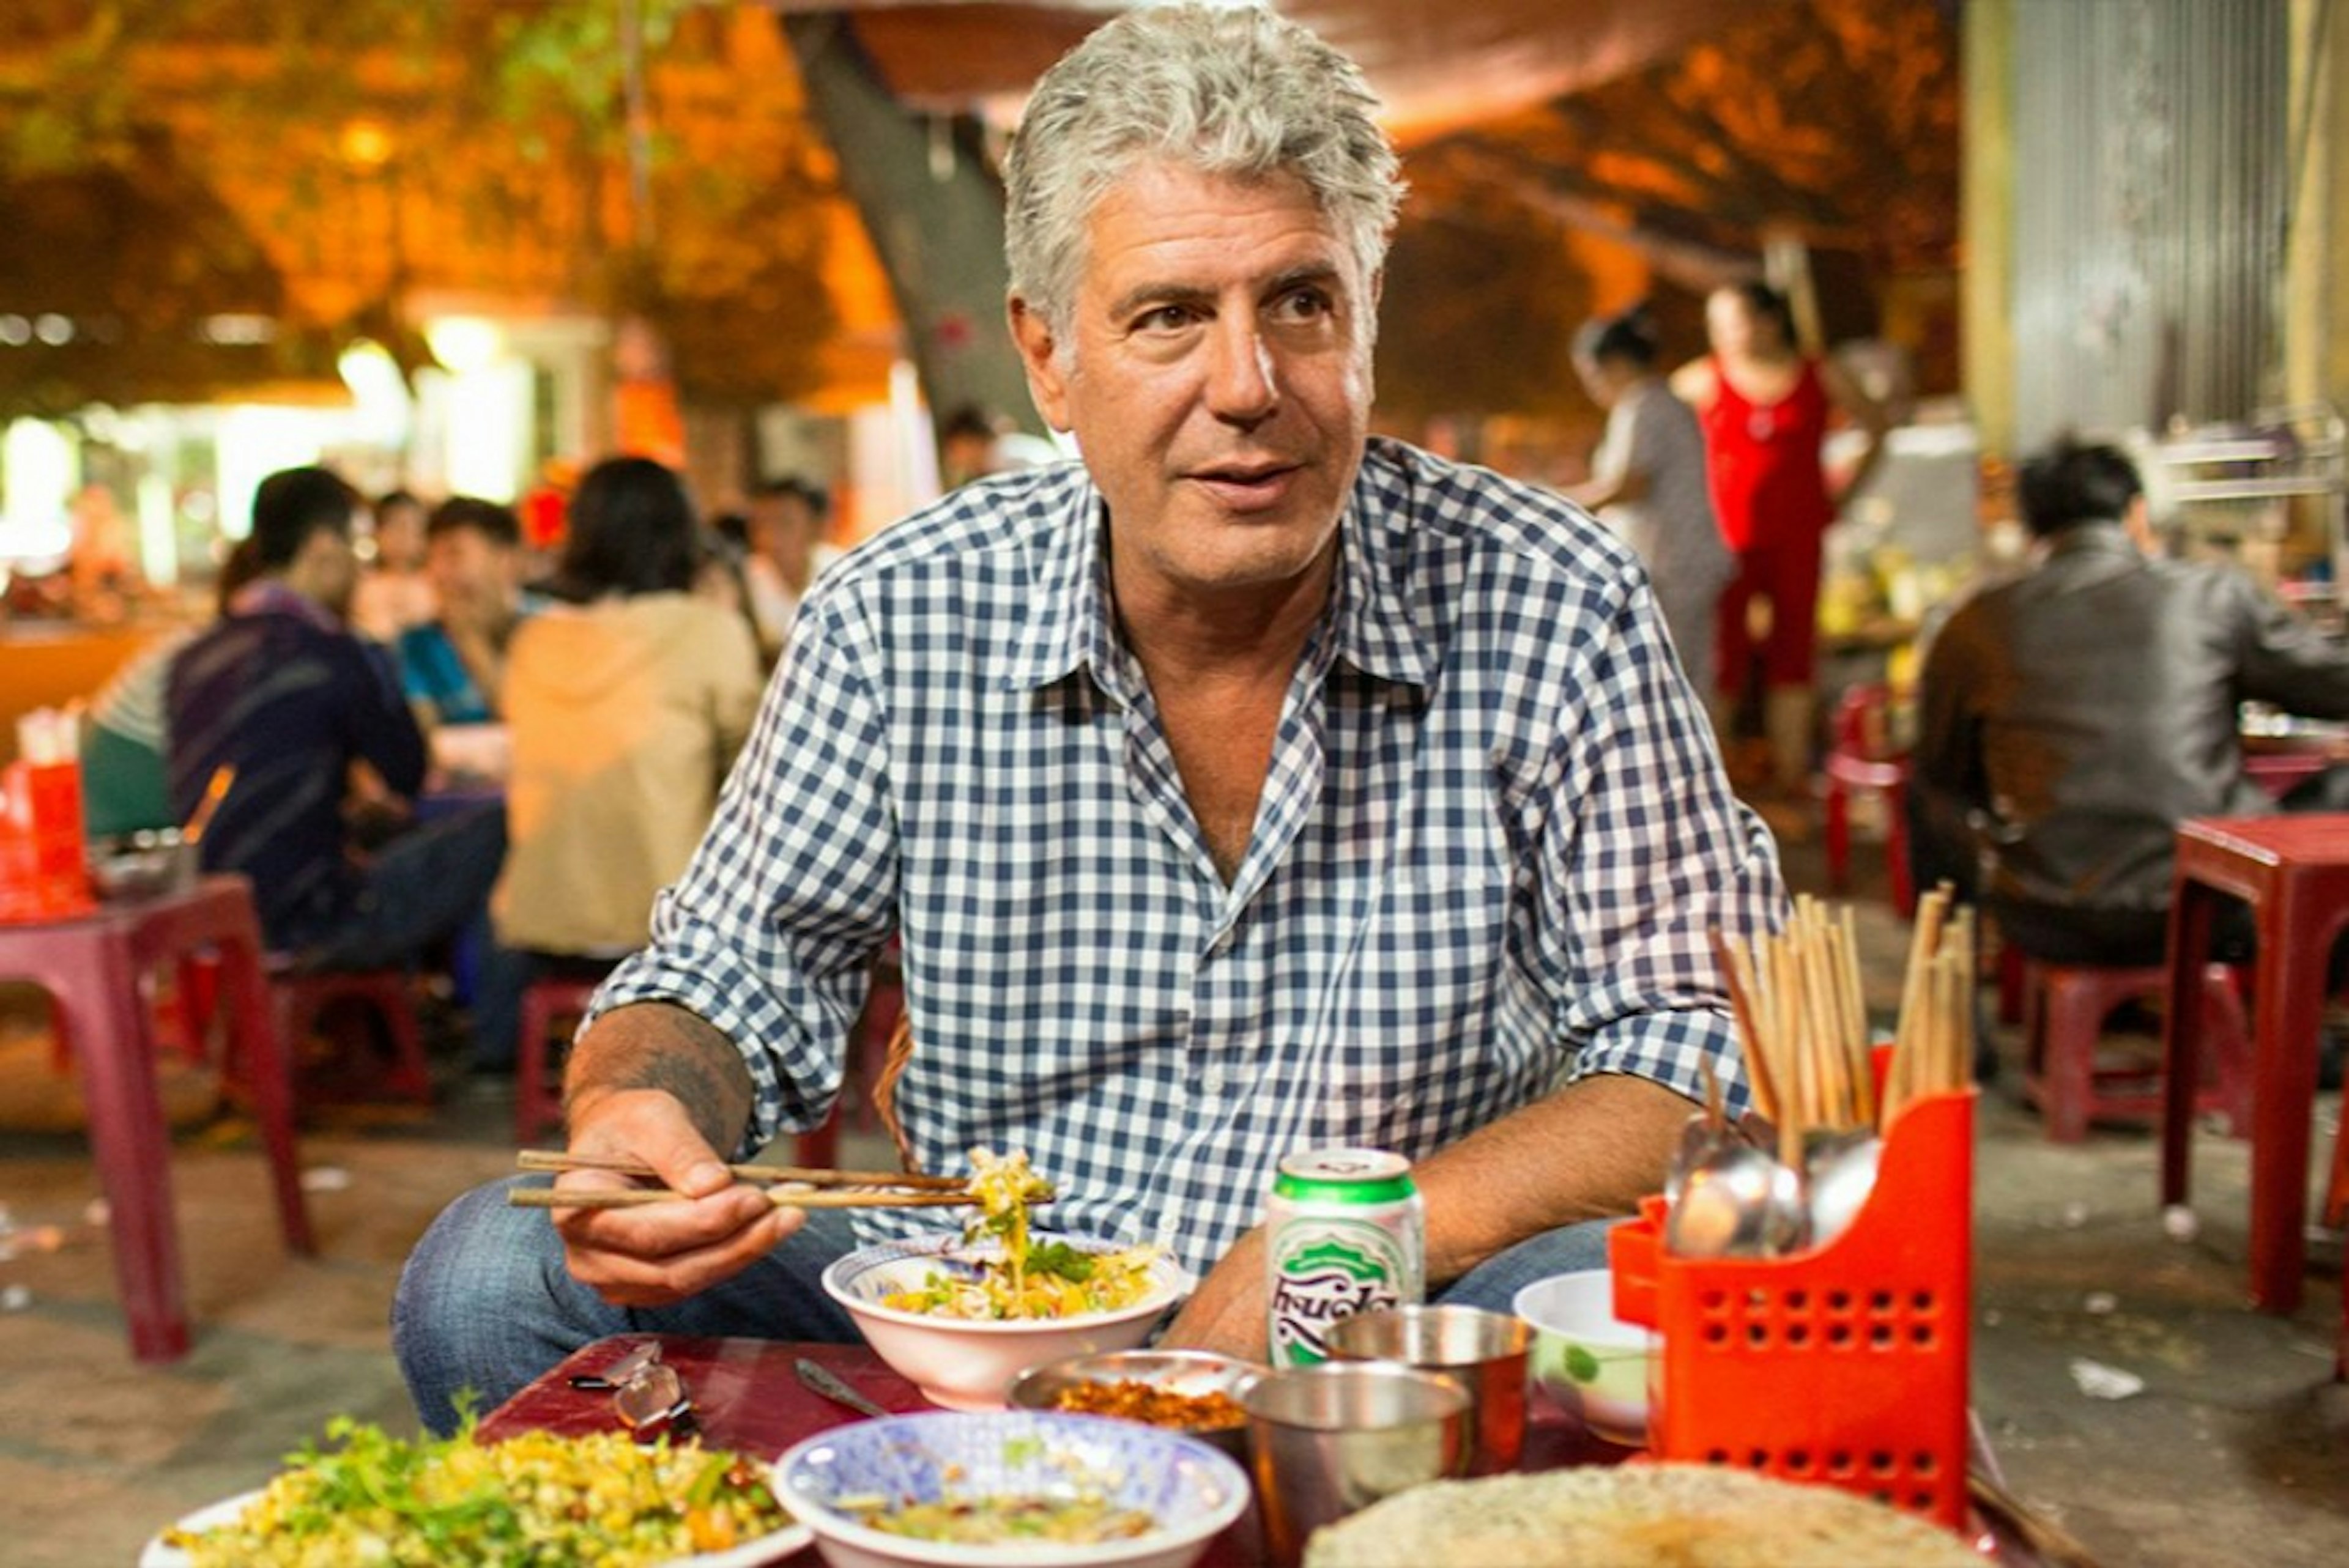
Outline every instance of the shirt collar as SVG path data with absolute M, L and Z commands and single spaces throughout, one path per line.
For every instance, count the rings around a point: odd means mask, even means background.
M 1330 616 L 1338 635 L 1332 655 L 1375 677 L 1415 686 L 1431 684 L 1433 660 L 1415 614 L 1427 589 L 1415 572 L 1411 485 L 1405 465 L 1386 443 L 1374 441 L 1357 478 L 1340 530 L 1340 563 Z M 1017 652 L 1003 679 L 1007 689 L 1036 689 L 1087 668 L 1111 696 L 1123 695 L 1123 650 L 1116 639 L 1103 542 L 1107 517 L 1102 497 L 1079 463 L 1072 464 L 1067 490 L 1050 507 L 1047 525 L 1030 537 L 1032 595 Z
M 2057 532 L 2046 546 L 2048 557 L 2092 553 L 2118 553 L 2143 558 L 2142 552 L 2124 524 L 2116 521 L 2091 521 L 2075 524 Z
M 264 579 L 248 584 L 233 595 L 229 607 L 231 614 L 240 616 L 271 614 L 289 615 L 326 633 L 340 633 L 345 629 L 342 621 L 319 602 L 274 579 Z

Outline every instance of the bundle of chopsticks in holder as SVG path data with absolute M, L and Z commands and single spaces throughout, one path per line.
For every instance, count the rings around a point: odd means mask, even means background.
M 1831 915 L 1816 898 L 1802 896 L 1785 930 L 1742 944 L 1715 932 L 1760 1124 L 1730 1128 L 1713 1093 L 1667 1178 L 1667 1246 L 1682 1255 L 1775 1255 L 1826 1241 L 1850 1223 L 1872 1190 L 1884 1126 L 1918 1098 L 1961 1088 L 1970 1079 L 1974 977 L 1973 918 L 1944 884 L 1921 900 L 1887 1072 L 1879 1096 L 1851 910 Z
M 753 1164 L 730 1164 L 725 1168 L 739 1180 L 762 1187 L 775 1206 L 799 1208 L 916 1208 L 968 1205 L 977 1202 L 963 1178 Z M 611 1209 L 680 1201 L 685 1195 L 665 1186 L 621 1188 L 564 1188 L 516 1187 L 509 1192 L 510 1206 L 548 1209 Z M 539 1150 L 522 1150 L 517 1157 L 518 1168 L 530 1171 L 554 1172 L 596 1171 L 657 1182 L 660 1179 L 650 1167 L 629 1160 Z
M 1716 932 L 1757 1110 L 1778 1128 L 1782 1148 L 1799 1147 L 1805 1130 L 1842 1130 L 1887 1124 L 1901 1108 L 1919 1096 L 1962 1088 L 1970 1078 L 1974 983 L 1973 912 L 1952 904 L 1951 890 L 1941 883 L 1920 901 L 1880 1106 L 1871 1068 L 1872 1045 L 1857 959 L 1855 921 L 1848 906 L 1831 919 L 1819 901 L 1803 894 L 1786 928 L 1744 947 Z

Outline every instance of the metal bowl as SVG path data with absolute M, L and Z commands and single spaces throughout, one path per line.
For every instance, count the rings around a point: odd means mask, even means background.
M 1031 1367 L 1014 1380 L 1008 1397 L 1011 1408 L 1050 1411 L 1061 1409 L 1060 1400 L 1068 1390 L 1080 1385 L 1112 1385 L 1129 1380 L 1180 1395 L 1198 1397 L 1219 1391 L 1236 1402 L 1268 1368 L 1247 1361 L 1203 1351 L 1136 1349 L 1083 1355 Z M 1245 1462 L 1248 1452 L 1245 1417 L 1221 1427 L 1185 1426 L 1170 1428 L 1206 1441 Z
M 200 864 L 199 845 L 184 841 L 178 830 L 157 830 L 109 837 L 91 843 L 87 857 L 91 882 L 98 896 L 107 900 L 135 900 L 185 891 L 196 882 Z

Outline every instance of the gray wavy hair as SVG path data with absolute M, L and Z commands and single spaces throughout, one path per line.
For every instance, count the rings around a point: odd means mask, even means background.
M 1380 102 L 1353 62 L 1303 27 L 1267 11 L 1190 5 L 1131 11 L 1095 30 L 1039 79 L 1007 156 L 1007 251 L 1011 289 L 1065 342 L 1083 256 L 1084 225 L 1097 201 L 1140 160 L 1164 158 L 1212 174 L 1257 179 L 1285 171 L 1299 177 L 1350 247 L 1367 280 L 1381 266 L 1403 191 L 1397 157 L 1373 118 Z

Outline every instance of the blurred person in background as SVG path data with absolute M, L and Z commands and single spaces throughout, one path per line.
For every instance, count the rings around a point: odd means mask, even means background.
M 722 779 L 747 735 L 762 682 L 757 647 L 746 618 L 696 590 L 709 558 L 693 506 L 678 475 L 650 459 L 618 457 L 589 469 L 570 501 L 567 541 L 552 587 L 554 602 L 523 624 L 512 643 L 503 694 L 513 761 L 507 789 L 512 843 L 492 906 L 501 945 L 536 953 L 614 958 L 645 943 L 655 896 L 682 872 L 709 820 Z
M 397 644 L 405 695 L 429 726 L 493 723 L 498 717 L 506 655 L 512 634 L 523 618 L 542 602 L 521 586 L 524 564 L 520 521 L 513 510 L 495 501 L 457 495 L 435 508 L 426 527 L 426 574 L 439 611 L 432 620 L 401 632 Z
M 1878 460 L 1887 421 L 1879 406 L 1832 362 L 1804 352 L 1788 297 L 1758 279 L 1716 289 L 1705 307 L 1710 355 L 1674 372 L 1671 388 L 1697 412 L 1705 438 L 1713 509 L 1722 535 L 1737 560 L 1737 573 L 1717 601 L 1717 726 L 1729 736 L 1754 681 L 1760 680 L 1768 766 L 1755 798 L 1807 803 L 1816 733 L 1815 662 L 1824 534 L 1844 497 L 1863 485 Z M 1838 490 L 1831 493 L 1822 455 L 1831 417 L 1838 411 L 1863 433 L 1865 445 Z M 1767 630 L 1756 637 L 1752 624 L 1758 606 L 1766 606 Z M 1791 820 L 1773 816 L 1783 832 Z
M 762 483 L 751 498 L 745 525 L 749 546 L 742 562 L 745 583 L 762 651 L 770 664 L 780 659 L 801 603 L 817 573 L 839 553 L 825 540 L 831 508 L 829 493 L 823 487 L 799 475 L 789 475 Z
M 366 503 L 340 475 L 315 466 L 274 473 L 256 489 L 249 542 L 254 576 L 230 597 L 224 617 L 189 645 L 171 664 L 166 697 L 170 785 L 175 820 L 191 814 L 218 768 L 233 767 L 234 778 L 202 841 L 204 869 L 241 872 L 251 881 L 266 943 L 306 969 L 405 967 L 455 934 L 489 891 L 506 847 L 502 809 L 489 803 L 395 832 L 378 845 L 360 843 L 347 826 L 345 802 L 355 771 L 369 774 L 402 806 L 413 801 L 428 770 L 425 740 L 400 692 L 389 651 L 352 635 L 344 620 L 359 573 L 352 535 Z M 474 1023 L 477 1045 L 513 1032 L 507 997 L 478 997 Z
M 1721 537 L 1710 499 L 1703 438 L 1692 411 L 1676 397 L 1657 369 L 1661 351 L 1654 324 L 1643 307 L 1616 315 L 1591 320 L 1579 328 L 1573 345 L 1574 364 L 1588 392 L 1609 413 L 1605 434 L 1592 459 L 1590 480 L 1568 492 L 1632 547 L 1648 569 L 1653 591 L 1686 674 L 1700 693 L 1712 689 L 1716 614 L 1722 588 L 1735 573 L 1735 560 Z
M 1911 761 L 1915 865 L 1973 891 L 2009 940 L 2029 955 L 2059 964 L 2150 966 L 2165 957 L 2177 825 L 2187 818 L 2349 808 L 2349 769 L 2332 768 L 2277 801 L 2245 774 L 2239 704 L 2263 701 L 2291 715 L 2349 718 L 2349 654 L 2240 572 L 2226 565 L 2161 559 L 2137 469 L 2120 449 L 2064 438 L 2023 464 L 2017 485 L 2023 516 L 2042 556 L 2021 578 L 1983 588 L 1953 613 L 1930 646 L 1919 680 L 1920 733 Z M 2221 923 L 2222 957 L 2247 951 L 2251 923 L 2240 905 Z
M 955 409 L 940 426 L 938 435 L 941 489 L 951 490 L 998 470 L 997 444 L 1002 430 L 998 421 L 977 404 L 966 404 Z
M 403 489 L 385 493 L 374 505 L 370 550 L 353 596 L 348 620 L 358 634 L 389 646 L 409 627 L 429 623 L 436 613 L 432 587 L 425 568 L 428 512 L 421 500 Z
M 160 634 L 127 661 L 92 700 L 87 719 L 82 768 L 86 833 L 94 838 L 175 826 L 167 771 L 167 688 L 171 661 L 201 634 L 201 626 L 190 625 Z M 225 614 L 233 596 L 254 574 L 255 552 L 250 539 L 237 542 L 222 562 L 215 584 L 215 614 Z

